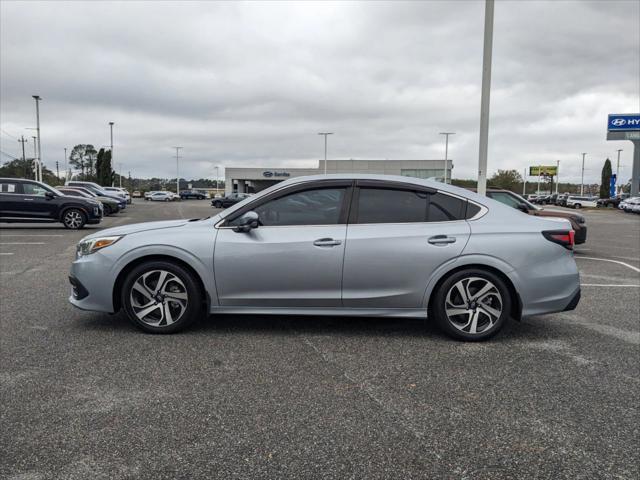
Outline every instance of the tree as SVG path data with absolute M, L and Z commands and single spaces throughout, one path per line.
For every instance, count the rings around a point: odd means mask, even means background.
M 95 172 L 95 157 L 97 153 L 93 145 L 89 144 L 78 144 L 73 149 L 69 157 L 69 161 L 70 165 L 81 171 L 81 177 L 84 179 L 93 179 Z
M 610 182 L 612 174 L 612 167 L 611 162 L 608 157 L 605 161 L 602 171 L 601 177 L 600 194 L 600 198 L 610 198 Z
M 104 154 L 102 161 L 102 174 L 101 185 L 106 186 L 110 186 L 113 184 L 115 175 L 112 168 L 112 164 L 111 160 L 112 156 L 111 150 L 106 150 Z
M 0 177 L 13 178 L 23 178 L 34 179 L 34 159 L 27 159 L 24 161 L 21 159 L 14 159 L 0 166 Z M 61 184 L 61 180 L 50 170 L 43 166 L 42 172 L 43 174 L 43 182 L 49 185 L 56 186 Z
M 500 188 L 512 191 L 520 191 L 522 187 L 523 181 L 522 177 L 517 170 L 499 170 L 488 180 L 488 184 L 495 188 Z

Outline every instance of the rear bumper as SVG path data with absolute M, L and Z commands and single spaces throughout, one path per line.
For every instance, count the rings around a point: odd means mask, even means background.
M 587 236 L 587 227 L 585 226 L 581 226 L 581 228 L 577 230 L 575 230 L 575 234 L 574 239 L 575 244 L 581 244 L 586 242 Z
M 577 306 L 579 302 L 581 297 L 581 292 L 579 288 L 578 290 L 569 303 L 564 309 L 563 311 L 569 311 L 574 310 Z

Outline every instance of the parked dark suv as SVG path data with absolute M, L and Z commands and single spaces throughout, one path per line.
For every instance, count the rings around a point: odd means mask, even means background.
M 564 218 L 569 220 L 575 233 L 574 244 L 581 244 L 586 242 L 587 234 L 587 227 L 585 217 L 577 213 L 563 210 L 542 208 L 534 205 L 523 197 L 508 190 L 492 188 L 487 188 L 486 195 L 490 198 L 517 209 L 527 214 L 534 216 Z M 475 191 L 474 188 L 469 190 Z
M 0 222 L 12 223 L 23 222 L 61 222 L 67 229 L 80 229 L 86 224 L 98 224 L 102 218 L 102 208 L 98 201 L 78 197 L 66 196 L 51 186 L 31 180 L 8 178 L 0 178 Z
M 213 207 L 218 208 L 227 208 L 251 196 L 251 194 L 245 193 L 232 193 L 232 194 L 219 198 L 214 198 L 211 203 Z

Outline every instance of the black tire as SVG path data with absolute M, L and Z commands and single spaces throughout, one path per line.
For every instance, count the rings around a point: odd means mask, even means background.
M 149 261 L 136 267 L 127 275 L 120 292 L 122 304 L 129 320 L 137 327 L 148 333 L 164 334 L 175 333 L 186 328 L 203 315 L 203 296 L 198 281 L 191 272 L 179 264 L 168 261 Z M 140 279 L 143 274 L 156 271 L 165 271 L 178 278 L 185 290 L 187 296 L 186 307 L 176 321 L 167 325 L 164 312 L 166 308 L 165 303 L 156 301 L 157 309 L 151 313 L 161 315 L 165 320 L 165 324 L 153 325 L 139 318 L 134 308 L 140 308 L 140 305 L 133 307 L 131 295 L 140 295 L 137 290 L 133 291 L 134 283 Z M 151 273 L 148 281 L 153 282 L 153 277 L 156 273 Z M 147 301 L 147 298 L 141 297 L 142 301 Z M 171 284 L 171 280 L 164 286 Z
M 504 281 L 497 275 L 489 271 L 478 269 L 465 269 L 450 275 L 439 287 L 433 296 L 430 311 L 439 327 L 448 335 L 456 339 L 466 341 L 481 341 L 491 338 L 501 330 L 510 315 L 512 304 L 510 292 Z M 465 291 L 471 294 L 469 298 L 480 290 L 482 285 L 492 284 L 499 297 L 495 294 L 493 289 L 480 297 L 477 301 L 473 300 L 468 314 L 453 315 L 453 320 L 447 313 L 446 307 L 448 293 L 453 290 L 451 297 L 457 303 L 449 303 L 450 307 L 455 308 L 459 302 L 463 302 L 462 297 L 455 297 L 458 291 L 456 285 L 467 280 Z M 490 307 L 495 311 L 499 310 L 501 314 L 494 319 L 483 307 Z M 472 316 L 476 316 L 476 311 L 480 311 L 476 317 L 476 330 L 481 329 L 475 333 L 470 332 L 472 325 Z M 468 327 L 460 327 L 464 321 L 468 321 Z M 456 311 L 450 308 L 450 312 Z
M 112 215 L 113 211 L 112 207 L 107 204 L 105 204 L 103 205 L 104 215 L 107 216 Z
M 61 220 L 65 228 L 72 230 L 77 230 L 83 228 L 86 223 L 87 219 L 86 214 L 82 210 L 75 208 L 69 208 L 63 212 Z
M 222 203 L 220 202 L 214 202 L 214 207 L 217 208 L 222 208 Z
M 577 203 L 575 205 L 574 203 L 574 207 L 575 209 L 579 209 L 581 208 L 581 204 Z
M 169 198 L 164 198 L 166 199 L 163 201 L 168 202 L 171 200 Z

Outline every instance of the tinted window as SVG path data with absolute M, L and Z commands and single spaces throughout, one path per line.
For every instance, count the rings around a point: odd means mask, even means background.
M 254 211 L 259 215 L 261 225 L 268 226 L 309 225 L 330 225 L 339 223 L 342 205 L 346 188 L 326 188 L 301 191 L 284 196 L 267 202 L 255 208 Z M 233 225 L 234 221 L 229 223 Z
M 440 193 L 437 193 L 429 196 L 428 222 L 450 221 L 465 219 L 465 208 L 467 202 L 452 196 Z
M 427 214 L 428 204 L 427 199 L 428 195 L 425 193 L 408 190 L 385 189 L 379 188 L 361 188 L 359 191 L 357 218 L 357 223 L 400 223 L 423 222 L 427 221 Z
M 465 218 L 466 201 L 441 193 L 430 194 L 408 190 L 385 189 L 379 188 L 360 188 L 357 217 L 359 223 L 405 223 L 451 221 Z
M 47 191 L 46 189 L 39 185 L 30 183 L 23 183 L 22 188 L 23 186 L 23 193 L 27 195 L 31 195 L 44 196 Z
M 470 219 L 472 218 L 480 212 L 481 208 L 478 206 L 469 202 L 467 202 L 466 216 L 465 217 L 466 219 Z
M 4 182 L 0 182 L 0 193 L 21 193 L 19 189 L 19 186 L 17 182 L 12 182 L 2 181 Z

